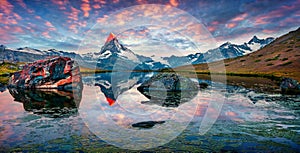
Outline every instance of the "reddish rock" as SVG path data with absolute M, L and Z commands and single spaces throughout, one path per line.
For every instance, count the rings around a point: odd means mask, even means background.
M 9 83 L 9 87 L 24 88 L 30 89 L 34 88 L 45 89 L 62 89 L 67 90 L 75 88 L 82 88 L 82 81 L 79 67 L 76 62 L 67 57 L 50 57 L 43 60 L 39 60 L 29 64 L 25 65 L 22 70 L 13 74 L 10 78 Z

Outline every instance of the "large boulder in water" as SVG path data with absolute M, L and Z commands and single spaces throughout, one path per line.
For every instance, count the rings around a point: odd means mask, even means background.
M 285 94 L 299 94 L 300 92 L 300 85 L 298 81 L 290 78 L 283 78 L 281 83 L 280 86 L 281 92 Z
M 166 107 L 178 107 L 181 103 L 190 101 L 191 100 L 196 96 L 199 90 L 199 87 L 198 82 L 194 82 L 189 78 L 180 75 L 174 72 L 167 72 L 165 73 L 159 73 L 153 76 L 149 79 L 144 82 L 137 88 L 139 92 L 140 92 L 146 97 L 150 99 L 150 104 L 153 103 Z
M 22 70 L 13 74 L 10 78 L 9 83 L 9 87 L 21 88 L 30 89 L 36 88 L 37 89 L 62 89 L 67 90 L 77 88 L 82 88 L 82 80 L 79 67 L 76 62 L 67 57 L 53 57 L 42 60 L 39 60 L 29 64 L 25 65 Z

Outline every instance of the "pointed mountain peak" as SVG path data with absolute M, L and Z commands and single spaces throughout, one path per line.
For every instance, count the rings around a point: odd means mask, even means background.
M 105 43 L 105 44 L 111 41 L 117 37 L 112 33 L 110 33 Z
M 232 44 L 230 42 L 226 42 L 219 47 L 224 47 L 222 48 L 230 46 Z
M 263 40 L 259 39 L 255 34 L 252 39 L 248 42 L 248 44 L 255 43 L 259 43 Z
M 255 34 L 251 40 L 253 40 L 255 42 L 260 40 Z

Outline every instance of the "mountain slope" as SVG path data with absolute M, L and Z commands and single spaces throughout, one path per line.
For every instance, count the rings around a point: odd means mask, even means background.
M 239 57 L 231 59 L 224 60 L 224 63 L 226 69 L 226 73 L 245 74 L 265 74 L 272 75 L 280 77 L 290 77 L 296 79 L 300 82 L 300 74 L 299 70 L 300 66 L 300 27 L 297 30 L 289 32 L 289 33 L 278 38 L 268 45 L 261 49 L 255 52 Z M 207 64 L 196 64 L 194 66 L 197 72 L 209 72 Z M 212 65 L 219 65 L 221 69 L 223 61 L 217 61 L 209 64 Z M 176 69 L 185 70 L 189 70 L 184 66 L 183 67 L 179 67 Z M 214 71 L 215 72 L 221 71 L 217 67 Z

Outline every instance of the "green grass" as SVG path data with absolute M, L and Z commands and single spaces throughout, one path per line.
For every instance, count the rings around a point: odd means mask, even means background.
M 231 72 L 227 72 L 226 75 L 231 76 L 249 77 L 257 77 L 266 78 L 277 81 L 280 81 L 282 77 L 279 77 L 272 74 L 258 73 L 241 73 Z M 209 74 L 207 75 L 213 74 L 220 75 L 224 75 L 224 73 L 218 73 L 202 72 L 196 72 L 196 74 Z
M 284 63 L 279 66 L 284 66 L 289 65 L 293 63 L 294 62 L 291 61 Z
M 280 54 L 278 54 L 278 55 L 272 58 L 266 59 L 265 62 L 276 60 L 278 60 L 280 56 Z
M 9 79 L 8 75 L 7 77 L 1 76 L 0 76 L 0 83 L 3 84 L 8 84 Z
M 271 66 L 275 64 L 272 63 L 268 63 L 267 66 Z
M 1 63 L 0 66 L 0 76 L 7 76 L 11 73 L 13 73 L 17 71 L 18 71 L 18 64 L 11 63 L 5 62 L 3 63 Z
M 0 83 L 3 84 L 7 84 L 11 73 L 13 73 L 20 70 L 18 69 L 19 65 L 20 64 L 16 64 L 8 62 L 4 62 L 0 64 Z
M 255 62 L 260 62 L 262 60 L 259 59 L 257 60 L 253 61 Z

